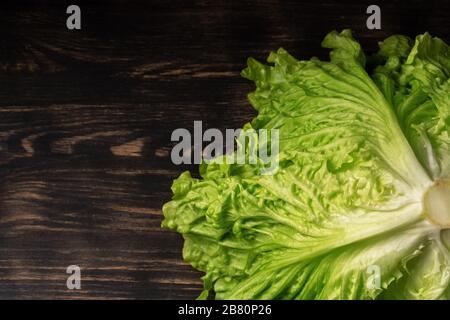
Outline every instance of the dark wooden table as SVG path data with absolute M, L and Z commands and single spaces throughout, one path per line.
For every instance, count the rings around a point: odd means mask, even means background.
M 2 4 L 0 22 L 0 298 L 105 298 L 174 299 L 197 297 L 202 287 L 199 273 L 183 262 L 181 256 L 182 241 L 180 235 L 160 229 L 162 205 L 171 198 L 171 181 L 185 170 L 197 171 L 196 166 L 175 166 L 170 162 L 171 134 L 178 126 L 193 130 L 193 120 L 202 120 L 205 128 L 239 128 L 255 115 L 245 97 L 254 87 L 238 75 L 249 55 L 264 60 L 270 51 L 282 46 L 296 56 L 305 59 L 315 55 L 325 59 L 328 53 L 319 47 L 323 36 L 333 29 L 351 28 L 366 50 L 374 52 L 379 40 L 396 33 L 414 36 L 425 31 L 449 41 L 449 1 L 376 1 L 382 8 L 382 30 L 366 30 L 366 8 L 372 1 L 247 1 L 114 1 L 78 2 L 82 11 L 82 31 L 70 31 L 66 29 L 67 2 L 24 2 L 14 5 Z M 66 268 L 70 265 L 80 265 L 82 274 L 82 290 L 68 290 Z

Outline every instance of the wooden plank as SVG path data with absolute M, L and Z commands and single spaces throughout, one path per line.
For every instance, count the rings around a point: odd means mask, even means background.
M 448 41 L 450 3 L 435 1 L 377 1 L 382 8 L 382 31 L 367 31 L 365 25 L 367 1 L 248 1 L 126 1 L 115 0 L 82 5 L 82 31 L 69 31 L 65 28 L 66 6 L 63 2 L 26 1 L 19 5 L 3 4 L 0 22 L 0 298 L 105 298 L 176 299 L 196 297 L 201 290 L 201 274 L 184 263 L 181 257 L 182 239 L 175 233 L 160 229 L 162 205 L 171 198 L 171 181 L 184 170 L 197 171 L 196 166 L 175 166 L 170 162 L 171 132 L 178 127 L 193 128 L 193 120 L 202 120 L 205 128 L 239 128 L 256 114 L 245 99 L 254 86 L 238 75 L 250 55 L 263 61 L 270 51 L 285 46 L 295 57 L 308 58 L 315 55 L 326 59 L 327 52 L 319 47 L 323 35 L 334 29 L 352 28 L 366 50 L 375 50 L 378 41 L 394 33 L 413 35 L 428 31 Z M 66 289 L 66 267 L 73 263 L 82 267 L 82 290 Z

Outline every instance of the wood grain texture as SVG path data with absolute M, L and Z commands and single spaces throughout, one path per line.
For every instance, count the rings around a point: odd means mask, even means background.
M 377 1 L 382 9 L 382 31 L 368 31 L 365 27 L 367 1 L 163 1 L 115 1 L 78 2 L 82 9 L 82 31 L 68 31 L 65 26 L 67 2 L 25 2 L 19 5 L 2 5 L 0 24 L 0 298 L 30 298 L 187 299 L 196 297 L 201 289 L 200 273 L 185 264 L 181 257 L 182 239 L 175 233 L 160 229 L 162 205 L 171 198 L 171 181 L 184 170 L 197 171 L 196 166 L 175 166 L 170 162 L 171 132 L 178 127 L 193 129 L 193 120 L 202 120 L 205 128 L 239 128 L 256 114 L 246 100 L 246 94 L 252 90 L 252 85 L 238 76 L 248 55 L 263 60 L 271 50 L 283 47 L 299 58 L 327 57 L 319 45 L 323 36 L 333 29 L 352 28 L 365 49 L 374 51 L 378 41 L 396 32 L 413 36 L 426 30 L 449 41 L 449 1 Z M 82 290 L 66 289 L 66 267 L 73 264 L 82 267 Z

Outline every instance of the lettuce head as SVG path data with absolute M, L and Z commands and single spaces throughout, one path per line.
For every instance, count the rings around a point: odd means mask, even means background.
M 426 33 L 413 39 L 399 35 L 390 37 L 380 43 L 378 53 L 367 58 L 349 30 L 329 33 L 322 42 L 323 47 L 331 49 L 329 62 L 317 59 L 297 60 L 282 49 L 270 54 L 267 65 L 250 58 L 242 75 L 256 83 L 256 91 L 249 95 L 249 100 L 259 115 L 243 128 L 279 130 L 279 168 L 273 175 L 261 174 L 260 162 L 252 164 L 204 163 L 200 166 L 201 179 L 194 178 L 186 171 L 172 185 L 173 199 L 165 205 L 163 227 L 175 230 L 184 236 L 183 257 L 195 268 L 205 272 L 202 299 L 213 293 L 216 299 L 450 299 L 450 49 L 444 41 Z

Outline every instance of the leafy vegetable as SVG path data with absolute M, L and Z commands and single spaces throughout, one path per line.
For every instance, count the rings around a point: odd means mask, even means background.
M 212 289 L 217 299 L 450 299 L 450 49 L 443 41 L 426 33 L 417 37 L 414 42 L 405 36 L 393 36 L 380 43 L 379 53 L 367 60 L 372 63 L 370 75 L 366 69 L 366 57 L 349 30 L 328 33 L 321 45 L 331 50 L 330 61 L 321 61 L 316 58 L 306 61 L 297 60 L 282 49 L 269 55 L 270 67 L 250 58 L 242 75 L 256 83 L 256 91 L 249 95 L 250 102 L 258 112 L 258 116 L 244 128 L 279 130 L 279 169 L 274 175 L 261 175 L 258 164 L 221 164 L 213 161 L 200 167 L 201 179 L 194 179 L 187 171 L 173 182 L 173 200 L 165 205 L 163 226 L 181 232 L 185 240 L 183 258 L 205 274 L 204 279 L 205 289 L 200 298 L 206 298 Z M 379 287 L 369 285 L 372 275 L 368 270 L 375 265 L 380 271 Z

